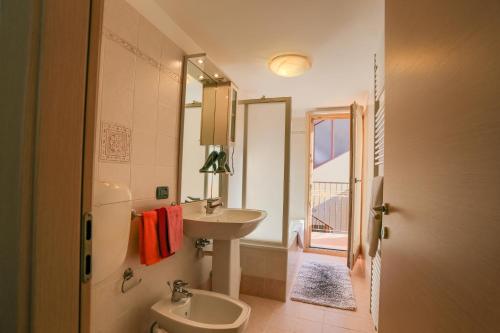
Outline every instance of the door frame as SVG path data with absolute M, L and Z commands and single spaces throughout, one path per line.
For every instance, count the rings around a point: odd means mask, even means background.
M 359 176 L 363 177 L 364 165 L 363 161 L 364 155 L 363 148 L 364 150 L 364 130 L 363 107 L 354 102 L 350 106 L 350 117 L 351 121 L 350 140 L 350 184 L 349 189 L 350 193 L 349 212 L 349 223 L 347 263 L 349 268 L 353 269 L 357 259 L 360 256 L 362 248 L 363 202 L 363 185 L 362 178 L 359 181 L 361 183 L 359 187 L 360 194 L 359 201 L 359 231 L 360 243 L 355 250 L 354 248 L 354 236 L 356 201 L 357 194 L 356 187 L 356 183 L 358 183 L 356 176 L 356 170 L 357 166 L 356 161 L 357 156 L 360 156 L 360 172 Z M 358 138 L 356 137 L 357 133 L 361 134 L 360 143 L 361 147 L 361 151 L 357 151 Z M 359 117 L 361 117 L 361 128 L 358 128 L 356 122 L 358 119 L 356 113 L 359 113 Z
M 81 212 L 82 217 L 87 213 L 92 211 L 93 175 L 94 171 L 95 143 L 95 134 L 98 129 L 97 118 L 99 94 L 100 67 L 102 34 L 104 7 L 104 0 L 91 0 L 88 49 L 86 88 L 86 97 L 84 115 L 84 140 L 82 152 L 83 159 L 82 182 L 82 187 L 81 191 L 82 195 Z M 80 281 L 80 323 L 79 325 L 80 333 L 90 333 L 91 329 L 91 279 L 85 282 Z M 80 261 L 80 268 L 84 264 Z M 79 251 L 83 251 L 83 245 Z
M 248 128 L 248 121 L 249 105 L 255 104 L 278 103 L 283 103 L 285 106 L 285 137 L 284 148 L 283 185 L 282 238 L 281 243 L 266 241 L 241 239 L 241 243 L 250 243 L 275 246 L 277 245 L 284 248 L 288 248 L 289 236 L 288 232 L 289 228 L 289 211 L 290 163 L 291 122 L 292 116 L 292 97 L 273 97 L 271 98 L 265 97 L 257 99 L 247 99 L 238 101 L 238 105 L 244 105 L 243 152 L 242 179 L 242 208 L 246 208 L 247 169 L 247 160 Z
M 341 106 L 337 107 L 316 108 L 318 109 L 306 113 L 306 181 L 306 197 L 305 199 L 306 211 L 304 237 L 304 252 L 332 255 L 335 256 L 347 257 L 347 251 L 311 247 L 312 210 L 311 197 L 312 194 L 311 185 L 313 165 L 313 136 L 314 132 L 312 124 L 313 120 L 349 118 L 350 116 L 350 106 Z M 352 197 L 350 197 L 350 202 L 352 201 Z

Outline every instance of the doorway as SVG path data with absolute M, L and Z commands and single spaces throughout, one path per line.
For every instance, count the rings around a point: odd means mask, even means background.
M 340 251 L 345 252 L 348 246 L 349 216 L 349 204 L 350 196 L 349 191 L 350 157 L 350 116 L 347 112 L 342 114 L 312 115 L 309 119 L 310 132 L 311 138 L 310 150 L 312 162 L 309 169 L 310 179 L 309 184 L 310 190 L 309 201 L 311 208 L 309 212 L 310 228 L 309 227 L 310 248 Z
M 318 252 L 348 257 L 349 266 L 352 266 L 359 253 L 360 239 L 360 230 L 361 191 L 360 187 L 361 161 L 362 152 L 359 145 L 362 140 L 358 136 L 363 130 L 359 127 L 361 116 L 361 108 L 355 103 L 350 106 L 334 108 L 309 113 L 307 119 L 308 137 L 308 191 L 307 204 L 306 251 L 313 252 Z

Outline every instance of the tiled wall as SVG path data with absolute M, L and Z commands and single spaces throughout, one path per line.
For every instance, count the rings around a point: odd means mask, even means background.
M 240 288 L 240 292 L 244 294 L 284 301 L 286 297 L 287 281 L 287 250 L 283 248 L 267 246 L 251 245 L 241 244 L 241 264 L 242 272 Z
M 303 252 L 298 243 L 297 234 L 293 233 L 296 234 L 290 239 L 289 244 L 288 253 L 287 270 L 286 293 L 288 295 L 290 291 L 299 267 L 299 261 L 301 253 Z
M 105 4 L 101 59 L 99 101 L 94 176 L 98 180 L 116 182 L 127 185 L 131 189 L 134 208 L 140 211 L 157 207 L 176 200 L 177 186 L 179 129 L 182 50 L 172 42 L 123 0 L 106 0 Z M 132 221 L 128 254 L 124 264 L 112 275 L 92 288 L 92 309 L 91 320 L 92 332 L 127 333 L 147 332 L 150 324 L 149 307 L 159 298 L 168 294 L 167 281 L 179 278 L 190 282 L 194 287 L 206 285 L 212 260 L 208 257 L 199 259 L 191 240 L 184 239 L 184 248 L 172 257 L 152 266 L 147 267 L 140 265 L 138 256 L 137 221 Z M 128 267 L 133 268 L 137 277 L 142 279 L 142 283 L 124 295 L 120 290 L 123 271 Z M 170 189 L 170 199 L 159 201 L 155 199 L 155 188 L 159 185 L 167 185 Z

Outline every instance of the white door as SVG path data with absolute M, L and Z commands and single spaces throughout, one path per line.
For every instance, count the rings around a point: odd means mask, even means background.
M 350 217 L 348 257 L 348 265 L 352 270 L 360 253 L 361 241 L 361 219 L 362 197 L 362 166 L 363 144 L 363 132 L 362 107 L 353 102 L 350 109 L 351 117 L 351 140 L 350 147 L 351 156 L 350 160 L 351 165 L 350 178 Z

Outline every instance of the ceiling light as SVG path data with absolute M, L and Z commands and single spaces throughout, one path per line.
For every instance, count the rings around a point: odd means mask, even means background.
M 200 64 L 203 64 L 204 63 L 203 59 L 199 59 L 196 61 Z
M 198 79 L 201 80 L 205 79 L 204 78 L 204 76 L 203 75 L 199 75 Z
M 280 76 L 287 77 L 292 77 L 299 76 L 303 74 L 310 69 L 311 65 L 309 58 L 303 55 L 295 54 L 284 54 L 275 57 L 270 60 L 269 64 L 269 68 L 276 74 Z
M 215 78 L 219 78 L 219 74 L 217 73 L 215 73 L 214 76 Z

